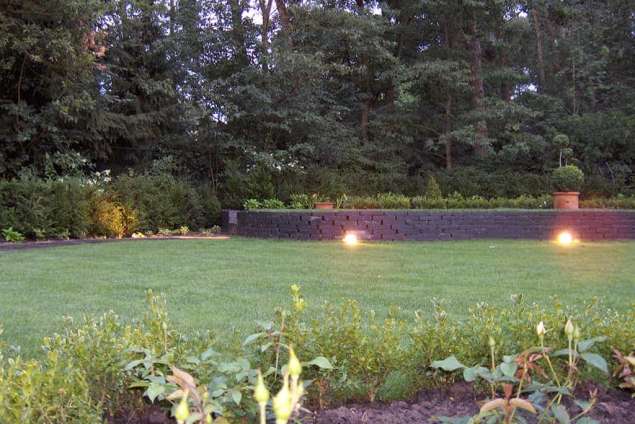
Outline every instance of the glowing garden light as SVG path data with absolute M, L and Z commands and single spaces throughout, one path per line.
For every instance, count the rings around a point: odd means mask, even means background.
M 354 233 L 348 232 L 350 233 L 346 233 L 343 239 L 343 242 L 348 246 L 353 246 L 358 244 L 359 242 L 357 235 Z
M 557 243 L 563 246 L 568 246 L 572 245 L 574 241 L 574 237 L 571 233 L 567 231 L 562 231 L 564 232 L 559 233 L 557 237 Z

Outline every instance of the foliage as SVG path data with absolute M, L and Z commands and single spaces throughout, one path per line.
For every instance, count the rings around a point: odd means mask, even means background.
M 24 240 L 24 236 L 19 232 L 15 230 L 11 227 L 4 229 L 1 232 L 4 239 L 8 242 L 19 242 Z
M 91 212 L 90 220 L 92 225 L 91 230 L 91 234 L 102 235 L 109 237 L 121 238 L 132 235 L 136 231 L 138 227 L 137 215 L 135 211 L 131 210 L 120 204 L 105 196 L 99 196 L 92 199 Z
M 327 303 L 316 316 L 306 314 L 309 307 L 297 285 L 291 288 L 291 308 L 276 310 L 273 322 L 259 322 L 259 331 L 246 338 L 240 351 L 217 352 L 213 337 L 208 333 L 196 333 L 186 336 L 175 331 L 168 316 L 166 296 L 147 293 L 147 313 L 138 321 L 124 321 L 112 312 L 97 318 L 87 317 L 76 323 L 70 318 L 64 331 L 44 340 L 42 360 L 26 361 L 18 357 L 0 358 L 0 418 L 11 423 L 18 418 L 25 422 L 99 422 L 126 405 L 132 407 L 140 396 L 172 410 L 178 421 L 205 422 L 207 415 L 252 422 L 258 413 L 268 409 L 268 396 L 250 396 L 256 388 L 266 385 L 280 392 L 272 401 L 273 412 L 283 419 L 293 414 L 304 392 L 321 406 L 348 399 L 386 399 L 390 392 L 387 386 L 398 374 L 403 387 L 399 396 L 406 396 L 425 385 L 450 381 L 453 376 L 433 369 L 461 370 L 467 380 L 481 379 L 494 386 L 493 399 L 497 405 L 518 407 L 506 385 L 514 385 L 519 393 L 535 393 L 528 400 L 535 409 L 549 416 L 562 413 L 560 397 L 570 396 L 577 382 L 597 375 L 580 365 L 585 363 L 606 373 L 609 366 L 603 358 L 611 346 L 622 350 L 635 340 L 634 328 L 622 324 L 634 318 L 630 315 L 620 315 L 595 304 L 579 308 L 565 308 L 557 303 L 551 308 L 528 305 L 518 296 L 510 307 L 496 308 L 481 304 L 472 309 L 466 321 L 451 319 L 437 301 L 432 319 L 418 313 L 414 320 L 403 318 L 399 309 L 393 309 L 385 319 L 378 319 L 373 311 L 364 311 L 355 301 L 347 301 L 338 307 Z M 624 363 L 616 356 L 616 376 L 623 374 Z M 291 346 L 311 359 L 301 363 Z M 563 332 L 559 329 L 570 316 L 574 323 Z M 533 327 L 546 329 L 540 333 L 538 348 Z M 476 365 L 467 369 L 457 358 Z M 447 360 L 435 362 L 439 355 L 451 355 Z M 591 404 L 579 403 L 586 414 Z M 522 352 L 518 355 L 500 356 L 509 351 Z M 569 347 L 561 350 L 549 349 L 563 344 Z M 543 380 L 542 371 L 549 373 L 548 381 Z M 502 383 L 504 396 L 497 397 Z M 306 380 L 300 383 L 300 371 Z M 260 379 L 257 368 L 264 370 Z
M 207 235 L 212 235 L 219 234 L 222 230 L 220 226 L 216 225 L 213 226 L 209 228 L 199 230 L 204 234 Z
M 248 199 L 243 202 L 243 208 L 247 210 L 257 209 L 261 209 L 262 208 L 262 204 L 259 200 L 255 199 Z
M 292 209 L 313 209 L 313 201 L 309 195 L 301 193 L 302 194 L 291 194 L 289 202 L 289 207 Z
M 155 175 L 121 176 L 113 181 L 112 190 L 118 202 L 130 209 L 137 211 L 139 224 L 138 228 L 143 231 L 150 230 L 156 231 L 159 227 L 176 228 L 185 225 L 198 228 L 206 224 L 206 213 L 204 209 L 204 202 L 199 192 L 191 184 L 168 175 Z M 217 213 L 217 211 L 210 211 L 209 213 Z M 210 196 L 214 197 L 213 192 Z
M 102 414 L 101 405 L 90 396 L 90 387 L 92 383 L 90 377 L 67 362 L 56 352 L 49 352 L 42 362 L 32 360 L 28 361 L 20 358 L 2 358 L 0 353 L 0 421 L 7 422 L 39 423 L 37 422 L 80 424 L 89 422 L 94 423 L 102 422 Z
M 348 209 L 407 209 L 411 207 L 410 198 L 405 196 L 391 193 L 381 193 L 374 196 L 350 196 L 343 202 L 342 207 Z
M 581 188 L 584 181 L 584 174 L 579 168 L 574 165 L 567 165 L 554 169 L 552 176 L 552 181 L 557 191 L 572 192 L 579 191 Z
M 580 207 L 585 208 L 592 208 L 615 209 L 635 209 L 635 196 L 619 196 L 612 198 L 596 198 L 584 199 L 580 201 Z
M 322 192 L 334 199 L 344 192 L 360 196 L 389 192 L 412 196 L 423 193 L 429 175 L 435 175 L 446 197 L 457 191 L 465 197 L 497 197 L 540 196 L 548 191 L 547 171 L 574 158 L 590 179 L 602 181 L 592 187 L 596 196 L 632 193 L 635 146 L 630 141 L 635 130 L 632 25 L 629 1 L 596 2 L 450 1 L 387 0 L 380 8 L 378 2 L 276 0 L 274 8 L 267 3 L 228 0 L 146 1 L 56 0 L 52 9 L 38 0 L 12 1 L 0 21 L 0 179 L 16 178 L 26 173 L 51 179 L 84 175 L 92 169 L 112 169 L 115 176 L 129 173 L 172 174 L 194 182 L 208 211 L 217 194 L 226 207 L 238 208 L 246 198 L 279 198 L 286 202 L 292 193 Z M 153 222 L 143 206 L 116 199 L 138 211 L 141 228 L 188 225 L 195 229 L 214 218 L 194 207 L 187 223 L 166 204 L 151 207 L 162 212 L 160 222 Z M 76 233 L 66 225 L 58 231 Z
M 200 227 L 213 222 L 219 218 L 220 206 L 214 193 L 196 187 L 170 176 L 160 175 L 143 175 L 139 176 L 122 176 L 112 181 L 100 179 L 72 178 L 52 180 L 25 178 L 8 181 L 0 181 L 0 228 L 12 227 L 30 238 L 42 239 L 49 238 L 80 238 L 88 235 L 97 236 L 119 237 L 128 236 L 138 229 L 144 231 L 156 231 L 160 227 L 177 228 L 182 225 Z
M 470 309 L 468 319 L 463 321 L 451 318 L 439 302 L 435 300 L 433 318 L 417 313 L 414 320 L 399 319 L 399 309 L 393 309 L 383 321 L 377 319 L 373 311 L 363 311 L 355 301 L 347 301 L 339 307 L 325 304 L 314 319 L 305 318 L 306 303 L 296 287 L 291 289 L 293 300 L 290 311 L 281 310 L 277 312 L 277 320 L 264 326 L 261 332 L 248 339 L 250 344 L 259 338 L 265 338 L 260 346 L 269 346 L 281 333 L 295 346 L 307 354 L 325 356 L 335 367 L 309 371 L 308 375 L 316 380 L 316 389 L 309 394 L 322 405 L 349 400 L 371 400 L 389 395 L 391 379 L 399 373 L 401 379 L 401 396 L 410 394 L 432 382 L 423 377 L 425 368 L 433 364 L 436 358 L 450 356 L 475 364 L 477 368 L 491 364 L 491 351 L 487 344 L 490 337 L 495 340 L 496 352 L 527 352 L 536 346 L 535 327 L 541 320 L 546 328 L 558 328 L 571 316 L 577 324 L 577 338 L 569 350 L 548 352 L 558 379 L 572 386 L 581 378 L 596 378 L 592 368 L 599 367 L 604 373 L 609 372 L 604 357 L 608 357 L 613 346 L 627 347 L 635 338 L 634 329 L 621 324 L 633 318 L 628 314 L 624 315 L 608 312 L 596 301 L 579 308 L 565 308 L 556 299 L 553 306 L 547 308 L 525 303 L 521 296 L 515 296 L 511 306 L 498 308 L 481 303 Z M 553 330 L 544 335 L 547 346 L 567 346 L 567 333 Z M 434 381 L 445 381 L 447 376 L 426 374 Z M 275 360 L 265 354 L 263 361 L 269 363 Z M 580 367 L 581 359 L 593 367 Z M 571 374 L 571 370 L 580 368 L 579 373 Z M 568 357 L 566 352 L 576 352 Z
M 596 394 L 591 392 L 589 400 L 577 400 L 574 393 L 577 383 L 578 363 L 584 361 L 608 374 L 607 362 L 602 356 L 588 351 L 597 343 L 602 342 L 606 339 L 601 337 L 585 340 L 580 339 L 581 332 L 568 319 L 563 329 L 568 339 L 568 347 L 560 350 L 544 346 L 544 338 L 547 331 L 542 321 L 535 327 L 539 343 L 517 355 L 503 355 L 501 364 L 497 366 L 497 341 L 489 335 L 490 361 L 489 368 L 481 365 L 466 367 L 453 356 L 432 363 L 430 367 L 450 371 L 462 370 L 464 379 L 469 382 L 483 378 L 490 386 L 492 398 L 482 405 L 478 414 L 467 421 L 474 422 L 503 423 L 507 424 L 528 422 L 520 415 L 525 412 L 540 416 L 540 421 L 594 423 L 587 415 L 597 402 Z M 567 360 L 565 368 L 566 379 L 558 375 L 552 362 L 559 356 L 566 356 Z M 565 397 L 572 398 L 581 411 L 571 416 L 562 402 Z M 443 423 L 464 422 L 467 417 L 443 418 Z M 505 397 L 498 397 L 501 389 Z M 520 396 L 528 393 L 526 400 Z
M 281 209 L 285 208 L 285 206 L 283 202 L 277 199 L 264 199 L 262 202 L 262 208 L 267 209 Z
M 89 215 L 90 199 L 94 192 L 93 187 L 86 185 L 76 179 L 54 180 L 44 180 L 29 178 L 0 182 L 0 228 L 11 227 L 31 238 L 39 237 L 58 238 L 65 235 L 76 237 L 82 237 L 88 233 L 90 224 Z
M 425 192 L 424 196 L 429 199 L 438 199 L 442 197 L 441 189 L 434 175 L 432 175 L 427 178 L 426 183 Z

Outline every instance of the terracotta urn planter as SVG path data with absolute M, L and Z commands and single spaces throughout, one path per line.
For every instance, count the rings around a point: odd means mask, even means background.
M 553 204 L 555 209 L 579 209 L 579 192 L 553 192 Z
M 319 201 L 321 202 L 316 202 L 314 203 L 314 207 L 317 209 L 333 209 L 334 207 L 334 202 L 326 201 Z

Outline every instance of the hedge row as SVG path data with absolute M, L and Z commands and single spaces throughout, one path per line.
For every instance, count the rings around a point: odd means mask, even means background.
M 157 176 L 143 175 L 139 176 L 122 176 L 106 183 L 97 183 L 76 179 L 53 180 L 27 179 L 0 181 L 0 229 L 12 228 L 33 239 L 56 238 L 77 238 L 92 236 L 122 237 L 137 231 L 156 231 L 162 228 L 174 228 L 184 225 L 194 229 L 209 226 L 218 219 L 220 205 L 213 191 L 191 185 L 186 182 L 164 175 Z

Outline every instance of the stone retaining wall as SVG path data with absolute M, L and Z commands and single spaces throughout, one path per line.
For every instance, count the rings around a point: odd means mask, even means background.
M 499 211 L 495 210 L 479 211 L 436 211 L 414 210 L 400 211 L 378 210 L 352 210 L 314 211 L 223 211 L 223 227 L 225 231 L 241 236 L 267 238 L 310 240 L 328 240 L 341 239 L 346 232 L 355 231 L 361 239 L 374 240 L 459 240 L 482 239 L 531 239 L 544 240 L 553 239 L 558 232 L 567 230 L 582 240 L 602 240 L 635 239 L 635 211 L 588 210 L 568 211 Z

